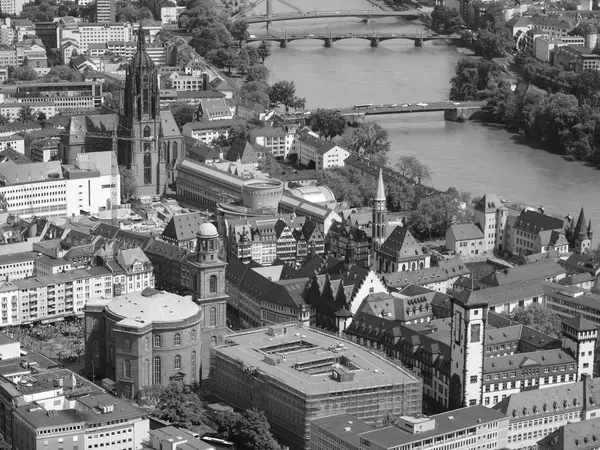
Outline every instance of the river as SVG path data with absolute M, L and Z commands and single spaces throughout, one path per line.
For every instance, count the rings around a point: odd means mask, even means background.
M 461 124 L 444 121 L 442 113 L 421 113 L 408 115 L 384 116 L 373 118 L 388 131 L 392 149 L 389 155 L 393 164 L 402 155 L 415 155 L 433 171 L 431 183 L 441 190 L 451 186 L 478 196 L 489 193 L 536 207 L 542 205 L 549 211 L 563 215 L 568 212 L 575 216 L 584 205 L 587 217 L 592 219 L 595 229 L 600 223 L 600 172 L 577 162 L 567 162 L 560 157 L 529 146 L 520 138 L 498 127 L 472 122 Z M 330 48 L 324 48 L 322 41 L 293 41 L 284 50 L 274 45 L 266 64 L 270 72 L 270 81 L 293 80 L 297 87 L 297 94 L 307 99 L 307 108 L 346 106 L 361 103 L 395 103 L 443 100 L 448 98 L 450 77 L 461 54 L 456 48 L 440 43 L 427 43 L 421 48 L 415 48 L 412 41 L 394 40 L 381 43 L 378 48 L 371 48 L 368 41 L 358 39 L 337 42 Z M 335 33 L 358 33 L 371 30 L 389 33 L 416 33 L 421 29 L 413 23 L 393 18 L 364 23 L 354 18 L 274 22 L 272 31 L 281 35 L 284 28 L 288 35 L 298 31 L 322 34 L 330 29 Z M 293 4 L 304 10 L 369 9 L 373 6 L 365 0 L 292 0 Z M 289 8 L 273 0 L 274 12 L 290 12 Z M 251 25 L 250 33 L 265 33 L 264 25 Z M 264 14 L 264 3 L 257 12 Z

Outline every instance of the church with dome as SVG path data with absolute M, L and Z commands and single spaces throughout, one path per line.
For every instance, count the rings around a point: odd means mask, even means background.
M 140 26 L 137 42 L 137 52 L 127 69 L 122 112 L 119 118 L 119 136 L 124 139 L 119 141 L 118 160 L 120 166 L 124 166 L 132 171 L 137 182 L 137 197 L 145 198 L 164 194 L 173 181 L 173 173 L 176 163 L 183 158 L 184 152 L 182 136 L 170 110 L 160 108 L 160 94 L 157 68 L 145 49 L 147 38 Z

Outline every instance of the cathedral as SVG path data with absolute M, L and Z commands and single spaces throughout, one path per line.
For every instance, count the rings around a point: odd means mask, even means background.
M 159 83 L 157 69 L 145 49 L 147 38 L 140 26 L 136 54 L 127 70 L 122 114 L 119 119 L 119 145 L 118 158 L 119 164 L 131 169 L 137 182 L 137 197 L 146 198 L 164 194 L 173 181 L 173 170 L 178 160 L 182 159 L 184 155 L 182 136 L 170 110 L 161 110 Z

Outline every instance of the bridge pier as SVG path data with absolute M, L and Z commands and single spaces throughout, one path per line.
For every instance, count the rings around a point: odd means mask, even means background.
M 423 42 L 424 42 L 422 37 L 417 39 L 414 42 L 415 47 L 421 47 L 423 46 Z
M 284 39 L 280 40 L 280 48 L 286 48 L 287 46 L 287 39 Z
M 328 48 L 332 47 L 333 42 L 331 38 L 326 38 L 324 41 L 324 45 L 327 49 Z
M 379 39 L 377 38 L 371 38 L 370 40 L 370 44 L 372 48 L 378 47 L 379 43 Z
M 472 115 L 480 110 L 480 108 L 462 108 L 458 109 L 444 110 L 444 116 L 445 120 L 449 121 L 458 122 L 465 122 L 469 120 Z

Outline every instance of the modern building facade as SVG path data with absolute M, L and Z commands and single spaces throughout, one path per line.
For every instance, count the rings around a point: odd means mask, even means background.
M 421 412 L 421 381 L 399 366 L 357 345 L 307 327 L 288 325 L 282 325 L 229 335 L 224 345 L 215 349 L 211 375 L 211 395 L 239 409 L 245 409 L 257 406 L 265 411 L 276 437 L 284 444 L 300 449 L 310 449 L 311 430 L 310 420 L 336 413 L 350 414 L 368 423 L 383 421 L 386 415 L 397 417 Z

